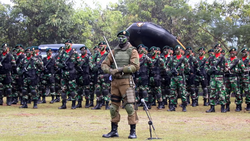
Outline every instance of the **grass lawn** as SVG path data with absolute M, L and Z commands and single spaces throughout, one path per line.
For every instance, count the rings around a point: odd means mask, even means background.
M 119 141 L 128 140 L 128 138 L 130 128 L 127 122 L 127 115 L 124 109 L 120 109 L 121 121 L 118 128 L 119 138 L 114 138 L 110 139 L 102 138 L 102 134 L 107 134 L 110 130 L 110 118 L 109 111 L 104 109 L 98 110 L 94 110 L 83 108 L 72 110 L 70 100 L 67 104 L 68 109 L 62 110 L 57 109 L 62 103 L 48 104 L 50 99 L 48 96 L 46 104 L 39 104 L 37 109 L 32 109 L 32 105 L 30 103 L 28 109 L 19 109 L 19 105 L 6 106 L 6 104 L 0 107 L 0 141 L 69 141 Z M 220 113 L 220 105 L 216 106 L 216 113 L 206 113 L 204 112 L 210 108 L 202 106 L 202 100 L 201 97 L 199 103 L 201 106 L 195 107 L 187 106 L 187 112 L 182 112 L 180 107 L 177 108 L 175 112 L 167 112 L 168 108 L 163 110 L 157 110 L 155 106 L 150 111 L 156 131 L 157 136 L 163 140 L 180 141 L 184 140 L 187 141 L 214 141 L 212 140 L 225 141 L 250 140 L 250 113 L 244 110 L 240 112 L 235 112 L 235 107 L 234 100 L 232 97 L 231 112 L 225 113 Z M 138 112 L 140 122 L 137 126 L 137 140 L 146 140 L 149 136 L 148 119 L 146 114 L 140 106 Z M 244 103 L 242 108 L 246 108 Z M 152 137 L 156 137 L 154 133 Z

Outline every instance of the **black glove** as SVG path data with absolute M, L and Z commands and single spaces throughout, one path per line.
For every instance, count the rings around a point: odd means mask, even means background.
M 172 75 L 177 76 L 178 73 L 176 69 L 172 69 L 171 72 Z
M 212 66 L 211 69 L 211 73 L 217 72 L 215 71 L 217 70 L 215 66 Z
M 200 76 L 202 76 L 203 75 L 201 71 L 199 70 L 197 70 L 196 74 Z

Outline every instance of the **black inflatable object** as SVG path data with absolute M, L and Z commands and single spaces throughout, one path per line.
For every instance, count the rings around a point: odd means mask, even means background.
M 137 22 L 139 23 L 134 23 L 127 28 L 127 29 L 130 33 L 130 42 L 133 46 L 137 47 L 139 44 L 143 44 L 148 47 L 155 46 L 162 48 L 167 45 L 173 47 L 174 47 L 179 44 L 176 39 L 176 37 L 171 34 L 165 29 L 158 25 L 148 22 Z

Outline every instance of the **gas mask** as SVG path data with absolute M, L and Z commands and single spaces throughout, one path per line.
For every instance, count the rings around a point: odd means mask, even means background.
M 31 52 L 29 50 L 27 53 L 26 51 L 26 56 L 29 57 L 31 56 Z
M 166 56 L 168 54 L 168 50 L 164 50 L 163 52 Z
M 47 56 L 51 56 L 53 54 L 51 52 L 47 52 Z
M 217 53 L 221 52 L 220 51 L 220 48 L 216 48 L 215 51 Z
M 7 52 L 7 47 L 5 45 L 2 49 L 3 52 Z
M 179 50 L 175 50 L 175 54 L 178 55 L 182 54 L 180 53 L 182 52 L 178 49 Z
M 249 55 L 245 52 L 241 53 L 242 55 L 242 57 L 247 57 Z
M 199 56 L 203 56 L 205 54 L 203 52 L 199 52 Z
M 230 53 L 230 57 L 235 57 L 236 55 L 236 53 Z
M 81 52 L 82 55 L 85 55 L 86 54 L 86 50 L 82 49 Z
M 68 49 L 70 49 L 70 44 L 65 44 L 65 48 Z
M 128 37 L 123 35 L 120 35 L 118 36 L 119 44 L 124 44 L 128 42 Z
M 138 52 L 139 54 L 143 54 L 144 52 L 142 48 L 139 48 Z

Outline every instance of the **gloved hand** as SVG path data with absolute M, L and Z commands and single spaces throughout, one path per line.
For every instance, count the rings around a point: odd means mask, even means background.
M 216 72 L 216 70 L 217 70 L 215 66 L 212 66 L 211 69 L 211 73 Z
M 202 76 L 202 72 L 199 70 L 197 70 L 196 74 L 200 76 Z
M 172 69 L 171 72 L 172 75 L 176 76 L 178 73 L 176 69 Z
M 119 73 L 123 71 L 123 68 L 119 68 L 117 69 L 110 69 L 110 74 L 113 76 L 117 75 L 117 73 Z

